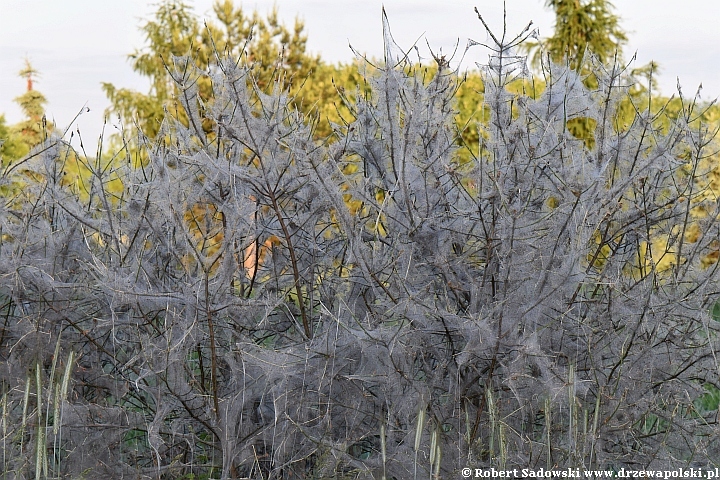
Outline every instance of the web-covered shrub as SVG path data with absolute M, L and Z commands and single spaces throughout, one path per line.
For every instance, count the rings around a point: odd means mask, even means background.
M 718 202 L 701 180 L 710 142 L 690 109 L 667 133 L 654 129 L 652 114 L 640 108 L 632 125 L 616 126 L 616 108 L 627 92 L 622 68 L 595 66 L 599 89 L 589 92 L 575 72 L 559 66 L 547 67 L 545 90 L 537 100 L 508 92 L 508 84 L 524 77 L 524 60 L 511 53 L 515 44 L 494 43 L 483 83 L 491 121 L 482 127 L 479 155 L 470 164 L 458 162 L 452 105 L 458 79 L 442 58 L 433 78 L 425 78 L 397 54 L 387 31 L 387 64 L 368 79 L 374 94 L 351 105 L 355 118 L 324 143 L 313 142 L 311 122 L 290 108 L 280 85 L 271 96 L 254 89 L 251 71 L 227 58 L 207 72 L 197 71 L 187 57 L 171 64 L 189 122 L 165 122 L 156 143 L 141 144 L 146 161 L 134 168 L 129 158 L 88 164 L 92 178 L 69 183 L 62 170 L 73 150 L 56 138 L 4 173 L 3 181 L 24 185 L 3 203 L 1 248 L 3 468 L 11 478 L 66 476 L 74 478 L 372 478 L 455 477 L 463 467 L 582 468 L 592 469 L 709 466 L 718 457 L 716 415 L 706 390 L 716 392 L 717 302 Z M 597 124 L 591 148 L 567 132 L 568 120 L 591 119 Z M 202 105 L 195 85 L 201 74 L 212 79 L 215 102 Z

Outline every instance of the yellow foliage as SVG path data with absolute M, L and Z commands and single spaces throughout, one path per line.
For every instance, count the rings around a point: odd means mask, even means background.
M 187 269 L 191 268 L 200 261 L 205 272 L 210 275 L 215 273 L 219 265 L 219 260 L 222 253 L 223 242 L 225 237 L 223 213 L 219 211 L 215 205 L 210 203 L 196 203 L 186 209 L 183 217 L 188 237 L 194 251 L 194 255 L 186 254 L 182 260 L 183 266 Z M 276 235 L 271 235 L 263 241 L 259 239 L 252 242 L 243 250 L 242 259 L 236 259 L 242 266 L 248 279 L 254 277 L 259 266 L 265 262 L 273 247 L 282 243 Z
M 639 253 L 636 257 L 634 268 L 635 271 L 646 272 L 654 268 L 655 272 L 662 273 L 677 265 L 678 262 L 676 249 L 671 246 L 667 238 L 656 238 L 649 242 L 642 242 L 640 245 Z
M 188 235 L 196 253 L 206 258 L 210 258 L 214 256 L 221 247 L 224 236 L 223 227 L 223 214 L 219 212 L 214 204 L 205 204 L 197 203 L 186 209 L 183 218 L 188 229 Z
M 720 258 L 720 241 L 714 240 L 710 245 L 711 251 L 701 259 L 701 264 L 702 268 L 706 269 L 717 263 Z

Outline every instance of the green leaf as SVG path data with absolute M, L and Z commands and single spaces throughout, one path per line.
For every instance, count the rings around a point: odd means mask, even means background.
M 716 321 L 720 321 L 720 302 L 716 302 L 711 309 L 711 311 L 712 319 Z

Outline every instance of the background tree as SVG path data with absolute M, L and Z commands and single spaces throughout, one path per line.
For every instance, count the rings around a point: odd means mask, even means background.
M 537 68 L 545 70 L 550 67 L 549 62 L 556 64 L 568 64 L 570 68 L 580 73 L 586 86 L 592 89 L 597 88 L 598 81 L 594 71 L 590 67 L 590 60 L 586 54 L 591 53 L 603 66 L 622 61 L 622 46 L 627 42 L 627 37 L 620 25 L 620 18 L 614 14 L 612 3 L 606 0 L 546 0 L 545 6 L 554 12 L 555 18 L 553 35 L 540 42 L 529 42 L 520 48 L 532 53 L 532 64 Z M 576 118 L 567 123 L 567 128 L 575 137 L 583 140 L 589 148 L 593 146 L 596 122 L 588 118 Z M 621 116 L 631 118 L 635 114 L 630 105 L 615 112 Z M 621 125 L 627 122 L 622 120 L 617 123 Z
M 25 150 L 25 146 L 12 128 L 7 123 L 4 115 L 0 115 L 0 158 L 1 156 L 3 166 L 21 157 Z
M 39 73 L 26 58 L 24 67 L 18 74 L 26 80 L 26 92 L 14 99 L 19 106 L 24 115 L 24 119 L 11 127 L 6 125 L 4 116 L 0 116 L 0 137 L 4 142 L 0 150 L 4 163 L 19 159 L 28 154 L 31 148 L 47 139 L 48 135 L 54 128 L 51 122 L 46 121 L 45 113 L 46 97 L 40 92 L 34 89 L 34 83 Z
M 604 64 L 612 62 L 616 55 L 620 56 L 623 46 L 627 41 L 627 37 L 620 25 L 620 18 L 613 13 L 613 4 L 606 0 L 546 0 L 546 7 L 552 9 L 555 15 L 554 32 L 552 36 L 543 41 L 543 51 L 553 62 L 558 63 L 567 60 L 573 70 L 581 70 L 583 66 L 582 61 L 587 49 L 591 52 Z M 539 64 L 541 50 L 535 49 L 534 62 Z M 529 48 L 537 47 L 537 44 L 528 44 Z
M 302 83 L 321 63 L 319 57 L 307 54 L 303 23 L 296 19 L 293 29 L 289 29 L 280 23 L 276 9 L 264 19 L 255 12 L 251 15 L 246 14 L 241 7 L 235 7 L 231 0 L 217 0 L 213 7 L 214 18 L 202 24 L 194 14 L 188 4 L 180 0 L 164 0 L 158 7 L 153 19 L 146 21 L 141 27 L 147 42 L 145 48 L 129 55 L 133 69 L 150 80 L 151 90 L 146 94 L 104 83 L 103 88 L 112 105 L 111 110 L 119 115 L 126 125 L 136 125 L 151 139 L 157 135 L 162 120 L 168 111 L 181 120 L 187 118 L 173 98 L 178 91 L 169 72 L 173 57 L 190 54 L 198 67 L 206 71 L 217 53 L 230 55 L 253 67 L 255 82 L 264 91 L 271 89 L 274 79 L 280 79 L 296 94 Z M 202 76 L 197 79 L 198 96 L 205 103 L 213 96 L 209 78 Z M 297 105 L 305 112 L 313 105 L 298 100 Z

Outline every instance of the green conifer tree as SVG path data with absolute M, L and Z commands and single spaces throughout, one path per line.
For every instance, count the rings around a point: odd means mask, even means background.
M 31 148 L 45 140 L 54 127 L 46 118 L 45 113 L 46 97 L 40 92 L 34 89 L 34 83 L 39 74 L 33 66 L 26 58 L 25 65 L 18 75 L 26 79 L 27 85 L 25 93 L 13 99 L 20 107 L 25 118 L 18 123 L 11 126 L 6 125 L 4 116 L 0 116 L 0 139 L 4 141 L 0 149 L 0 153 L 3 159 L 3 163 L 14 161 L 28 154 Z
M 620 25 L 620 19 L 613 11 L 613 4 L 606 0 L 546 0 L 546 7 L 552 9 L 555 15 L 554 34 L 544 41 L 545 51 L 554 62 L 562 62 L 566 57 L 572 68 L 579 71 L 585 67 L 582 63 L 586 50 L 591 51 L 604 65 L 611 62 L 622 53 L 622 47 L 627 41 L 626 34 Z
M 15 126 L 18 130 L 24 142 L 29 146 L 33 146 L 45 140 L 47 131 L 46 126 L 46 120 L 44 114 L 47 101 L 46 97 L 40 92 L 33 88 L 34 77 L 38 77 L 38 71 L 34 69 L 29 60 L 26 59 L 25 66 L 18 74 L 27 80 L 27 87 L 26 92 L 14 99 L 25 115 L 25 119 Z
M 554 31 L 552 36 L 543 40 L 542 44 L 534 42 L 528 42 L 522 47 L 531 54 L 533 66 L 547 65 L 548 60 L 558 64 L 566 63 L 583 76 L 585 85 L 591 89 L 597 88 L 598 83 L 586 53 L 592 53 L 599 62 L 606 65 L 622 60 L 622 47 L 627 41 L 627 37 L 620 25 L 620 19 L 613 11 L 613 4 L 607 0 L 545 0 L 546 8 L 552 9 L 555 15 Z M 594 144 L 595 121 L 588 118 L 574 118 L 567 123 L 568 130 L 576 137 L 583 140 L 590 149 Z M 631 109 L 621 109 L 624 115 L 632 116 L 635 111 Z

